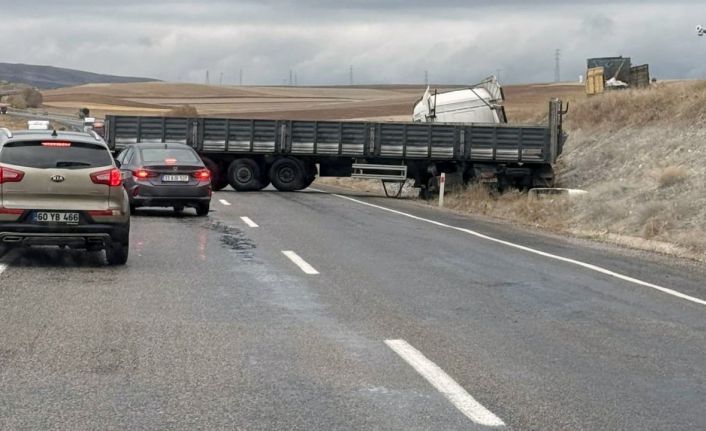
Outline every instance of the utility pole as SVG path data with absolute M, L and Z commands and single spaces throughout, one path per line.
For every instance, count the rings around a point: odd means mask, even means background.
M 289 73 L 289 86 L 293 86 L 293 72 L 290 68 Z
M 220 72 L 219 82 L 219 86 L 222 86 L 223 84 L 223 72 Z
M 424 73 L 424 79 L 425 87 L 428 86 L 429 86 L 429 74 L 428 70 L 425 70 Z
M 555 53 L 555 67 L 554 76 L 555 74 L 554 81 L 557 82 L 557 83 L 561 81 L 560 61 L 561 59 L 561 50 L 556 48 Z
M 205 85 L 210 85 L 210 81 L 209 70 L 206 71 L 205 80 Z
M 497 69 L 496 70 L 496 80 L 499 81 L 500 81 L 501 72 L 503 72 L 503 69 L 499 68 Z
M 298 76 L 296 72 L 294 74 L 294 86 L 298 86 Z
M 239 69 L 239 86 L 242 86 L 243 84 L 243 68 Z
M 349 69 L 349 85 L 352 86 L 354 85 L 354 69 L 352 64 Z

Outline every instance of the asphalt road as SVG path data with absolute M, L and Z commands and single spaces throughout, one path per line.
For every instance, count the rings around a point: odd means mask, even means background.
M 523 231 L 505 225 L 475 220 L 397 200 L 309 192 L 216 193 L 208 218 L 142 209 L 132 219 L 131 256 L 126 268 L 105 267 L 102 254 L 42 249 L 6 252 L 0 259 L 0 429 L 45 429 L 440 430 L 706 430 L 706 304 L 706 271 L 702 268 L 647 254 Z

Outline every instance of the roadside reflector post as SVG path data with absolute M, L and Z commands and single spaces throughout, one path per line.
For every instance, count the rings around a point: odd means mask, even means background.
M 445 173 L 441 173 L 440 177 L 439 196 L 439 207 L 443 207 L 444 205 L 445 182 L 446 177 Z

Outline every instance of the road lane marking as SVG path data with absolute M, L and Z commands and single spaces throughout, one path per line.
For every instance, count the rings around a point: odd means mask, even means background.
M 248 217 L 244 217 L 246 216 L 242 217 L 241 216 L 241 220 L 250 227 L 253 228 L 255 228 L 260 227 Z
M 0 263 L 0 275 L 2 275 L 2 274 L 8 267 L 8 265 L 6 264 Z
M 443 395 L 460 411 L 475 423 L 483 426 L 494 427 L 505 426 L 504 422 L 481 404 L 452 378 L 433 362 L 404 340 L 385 340 L 385 344 L 403 359 Z
M 396 214 L 442 227 L 462 232 L 483 239 L 517 249 L 552 259 L 572 264 L 606 275 L 641 286 L 648 287 L 653 289 L 694 303 L 706 306 L 706 300 L 691 296 L 672 289 L 661 286 L 618 273 L 592 264 L 556 255 L 539 250 L 502 240 L 468 229 L 450 225 L 389 208 L 341 195 L 333 193 L 331 195 L 347 200 Z M 322 191 L 320 190 L 311 189 L 315 191 Z
M 290 259 L 294 263 L 305 273 L 311 275 L 316 275 L 320 273 L 293 251 L 282 251 L 282 253 Z
M 219 201 L 222 205 L 227 206 L 231 206 L 231 205 L 228 201 L 224 199 L 220 199 Z

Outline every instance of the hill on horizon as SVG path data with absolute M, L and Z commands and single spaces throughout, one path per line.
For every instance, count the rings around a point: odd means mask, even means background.
M 42 89 L 51 89 L 88 84 L 103 83 L 123 83 L 146 82 L 157 81 L 156 79 L 137 77 L 130 77 L 102 74 L 71 69 L 47 66 L 6 63 L 0 63 L 0 81 L 7 81 L 11 83 L 24 83 Z

